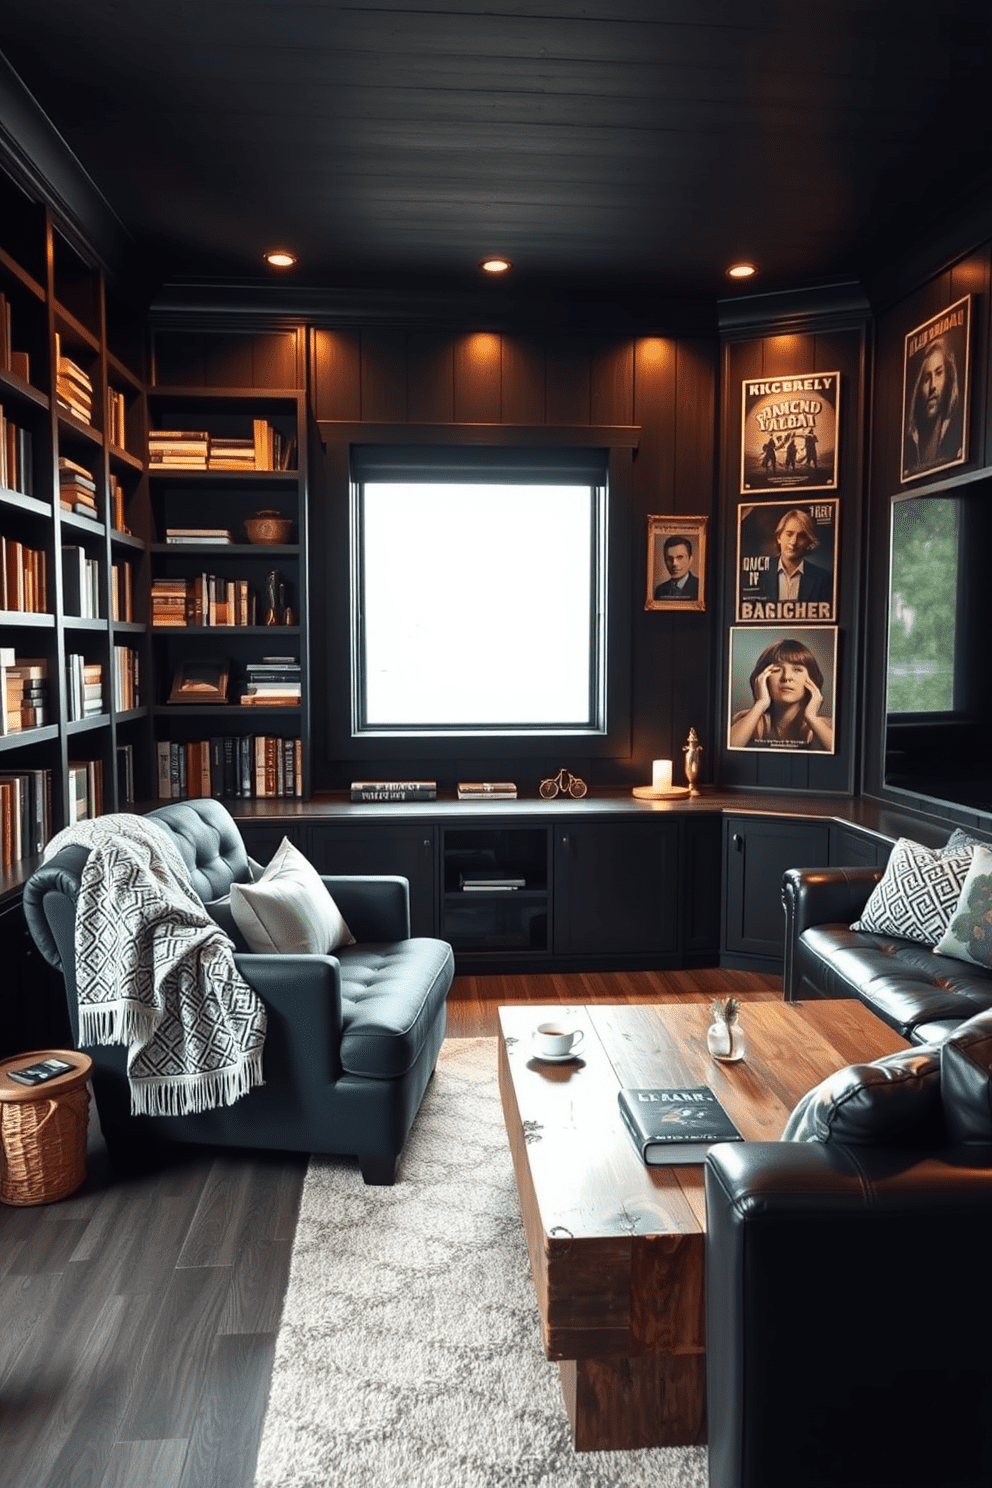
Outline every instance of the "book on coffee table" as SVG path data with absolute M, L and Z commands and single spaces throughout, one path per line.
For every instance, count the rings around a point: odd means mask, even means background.
M 665 1088 L 622 1088 L 618 1093 L 619 1108 L 626 1126 L 645 1163 L 655 1165 L 702 1163 L 709 1148 L 719 1142 L 743 1140 L 742 1135 L 708 1086 Z

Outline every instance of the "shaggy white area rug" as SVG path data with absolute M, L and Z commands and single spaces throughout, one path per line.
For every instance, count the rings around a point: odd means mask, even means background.
M 354 1161 L 313 1158 L 307 1174 L 256 1477 L 256 1488 L 664 1488 L 707 1488 L 706 1448 L 676 1448 L 577 1454 L 572 1450 L 557 1368 L 545 1359 L 517 1195 L 498 1093 L 495 1039 L 449 1039 L 445 1044 L 392 1188 L 365 1187 Z

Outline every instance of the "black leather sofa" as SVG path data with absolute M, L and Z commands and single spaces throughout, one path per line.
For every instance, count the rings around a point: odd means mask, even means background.
M 786 919 L 784 994 L 786 1000 L 858 997 L 884 1021 L 915 1044 L 940 1040 L 970 1016 L 992 1008 L 992 971 L 940 954 L 916 941 L 852 930 L 883 870 L 871 868 L 794 869 L 785 872 L 781 889 Z
M 710 1150 L 705 1171 L 709 1488 L 987 1488 L 992 1479 L 992 1290 L 983 1279 L 992 1248 L 992 1012 L 962 1024 L 939 1045 L 914 1046 L 899 1056 L 842 1072 L 817 1088 L 804 1115 L 816 1139 L 718 1146 Z
M 94 1062 L 92 1082 L 102 1130 L 112 1161 L 121 1168 L 143 1165 L 164 1142 L 198 1143 L 356 1156 L 366 1183 L 392 1184 L 399 1157 L 436 1064 L 446 1028 L 446 999 L 454 974 L 453 953 L 445 941 L 410 937 L 408 880 L 385 876 L 323 878 L 357 941 L 330 956 L 236 953 L 235 964 L 266 1006 L 268 1027 L 263 1057 L 264 1083 L 231 1105 L 185 1116 L 131 1116 L 124 1047 L 100 1045 L 87 1050 Z M 231 933 L 231 912 L 225 906 L 232 883 L 248 883 L 261 869 L 250 860 L 236 823 L 219 800 L 204 799 L 168 804 L 147 815 L 172 834 L 206 910 Z M 78 1002 L 75 990 L 75 910 L 87 848 L 69 844 L 43 863 L 25 884 L 24 909 L 30 932 L 45 958 L 63 973 L 73 1037 L 78 1039 Z

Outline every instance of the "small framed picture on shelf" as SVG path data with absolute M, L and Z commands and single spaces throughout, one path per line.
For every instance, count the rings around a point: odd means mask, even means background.
M 181 661 L 175 673 L 169 699 L 170 704 L 191 704 L 228 703 L 229 664 L 226 660 L 206 659 Z
M 647 590 L 644 609 L 660 611 L 684 610 L 705 611 L 706 538 L 708 518 L 704 516 L 673 516 L 649 515 L 647 519 Z

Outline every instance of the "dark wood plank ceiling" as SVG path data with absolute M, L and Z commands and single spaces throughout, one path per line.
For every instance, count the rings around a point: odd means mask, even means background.
M 482 255 L 500 251 L 515 260 L 519 282 L 639 288 L 661 294 L 711 297 L 726 292 L 725 266 L 739 256 L 758 261 L 766 290 L 866 274 L 989 175 L 992 146 L 990 0 L 838 0 L 826 7 L 799 0 L 446 0 L 443 9 L 418 0 L 338 5 L 299 0 L 3 0 L 0 49 L 61 132 L 145 254 L 166 274 L 257 277 L 263 249 L 285 243 L 300 254 L 299 283 L 465 283 Z

